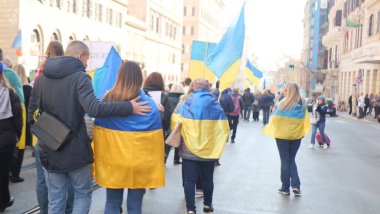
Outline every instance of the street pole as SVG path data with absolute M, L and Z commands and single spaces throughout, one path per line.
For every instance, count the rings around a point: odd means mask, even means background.
M 357 89 L 356 84 L 353 84 L 352 87 L 352 94 L 351 92 L 352 96 L 351 94 L 352 98 L 352 116 L 356 117 L 357 113 Z

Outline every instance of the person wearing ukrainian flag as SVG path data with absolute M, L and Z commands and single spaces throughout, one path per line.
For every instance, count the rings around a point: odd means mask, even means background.
M 277 145 L 281 161 L 281 179 L 282 185 L 278 192 L 285 195 L 290 195 L 290 185 L 292 188 L 293 193 L 297 196 L 301 196 L 300 185 L 300 179 L 298 173 L 297 166 L 295 161 L 296 155 L 301 143 L 301 139 L 309 132 L 310 124 L 305 100 L 301 97 L 298 85 L 294 83 L 286 83 L 284 98 L 280 103 L 268 125 L 263 130 L 263 134 L 276 138 Z
M 191 83 L 189 91 L 182 102 L 178 104 L 178 106 L 173 115 L 171 124 L 172 128 L 176 126 L 178 122 L 182 122 L 181 132 L 182 140 L 179 149 L 179 154 L 183 160 L 182 163 L 182 168 L 184 176 L 184 188 L 186 203 L 187 213 L 196 213 L 195 200 L 195 191 L 199 173 L 201 179 L 204 195 L 204 205 L 203 209 L 204 213 L 213 213 L 212 199 L 214 187 L 213 176 L 215 165 L 215 161 L 219 159 L 229 136 L 229 125 L 225 114 L 222 108 L 218 102 L 209 91 L 210 86 L 208 81 L 204 79 L 196 79 Z
M 123 63 L 119 69 L 116 82 L 112 89 L 107 92 L 103 98 L 104 101 L 113 102 L 129 101 L 139 96 L 141 97 L 140 102 L 147 101 L 152 109 L 146 116 L 136 115 L 123 118 L 97 118 L 94 122 L 94 142 L 95 176 L 98 184 L 103 187 L 107 188 L 106 193 L 106 197 L 105 214 L 119 214 L 123 198 L 124 189 L 128 189 L 127 210 L 129 214 L 142 214 L 142 202 L 145 192 L 145 188 L 157 188 L 165 186 L 164 163 L 164 141 L 160 113 L 154 101 L 141 89 L 143 81 L 143 77 L 140 67 L 135 62 L 129 61 Z

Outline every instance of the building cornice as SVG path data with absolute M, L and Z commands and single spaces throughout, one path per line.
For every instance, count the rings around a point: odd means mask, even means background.
M 128 0 L 113 0 L 113 2 L 114 2 L 121 5 L 125 7 L 128 7 Z

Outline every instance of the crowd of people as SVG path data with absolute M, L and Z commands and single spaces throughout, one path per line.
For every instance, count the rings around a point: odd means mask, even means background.
M 170 84 L 167 89 L 161 74 L 157 72 L 152 73 L 144 79 L 140 68 L 137 63 L 130 61 L 123 62 L 119 69 L 115 85 L 99 100 L 95 96 L 91 78 L 85 71 L 90 54 L 88 47 L 81 41 L 72 41 L 65 50 L 59 42 L 54 41 L 49 44 L 45 56 L 45 61 L 40 66 L 34 79 L 29 81 L 22 65 L 10 65 L 0 64 L 0 154 L 1 174 L 0 212 L 13 204 L 14 198 L 9 194 L 8 182 L 22 182 L 20 171 L 24 149 L 15 150 L 15 146 L 21 136 L 22 122 L 22 112 L 19 99 L 3 74 L 7 65 L 18 74 L 23 86 L 27 117 L 26 133 L 27 145 L 34 147 L 37 175 L 37 183 L 36 190 L 40 213 L 89 213 L 91 206 L 93 171 L 99 185 L 106 188 L 105 213 L 121 213 L 124 189 L 128 189 L 127 210 L 129 214 L 142 214 L 142 203 L 145 189 L 163 187 L 165 182 L 164 167 L 172 147 L 164 142 L 169 136 L 174 135 L 173 126 L 180 121 L 182 125 L 181 139 L 178 147 L 174 148 L 174 165 L 182 164 L 182 174 L 187 213 L 196 213 L 195 194 L 204 195 L 203 213 L 213 213 L 213 175 L 215 166 L 220 166 L 219 159 L 224 147 L 227 142 L 235 143 L 240 118 L 249 123 L 252 114 L 252 122 L 259 121 L 260 111 L 263 116 L 264 133 L 276 139 L 281 161 L 281 177 L 282 185 L 279 192 L 286 195 L 290 194 L 290 185 L 295 195 L 301 195 L 300 184 L 295 159 L 301 140 L 307 132 L 308 125 L 303 123 L 289 126 L 280 117 L 289 119 L 295 115 L 299 118 L 305 118 L 306 113 L 305 100 L 301 98 L 297 84 L 287 84 L 283 95 L 275 107 L 275 95 L 269 90 L 253 93 L 247 87 L 242 94 L 238 88 L 229 88 L 219 92 L 219 81 L 212 90 L 211 85 L 206 79 L 187 79 L 182 83 Z M 61 121 L 72 132 L 57 149 L 53 149 L 41 139 L 33 146 L 31 128 L 45 112 Z M 313 137 L 318 128 L 322 134 L 324 129 L 323 102 L 316 109 L 322 116 L 313 129 Z M 205 138 L 187 132 L 208 134 L 206 141 L 195 149 L 193 143 Z M 206 124 L 208 128 L 207 132 L 199 130 Z M 131 149 L 136 153 L 145 155 L 131 155 Z M 268 119 L 273 112 L 273 121 Z M 113 146 L 108 146 L 108 142 L 114 142 Z M 84 120 L 87 116 L 95 119 Z M 296 131 L 285 130 L 293 127 Z M 283 128 L 273 130 L 274 126 Z M 111 180 L 110 173 L 114 175 Z
M 380 91 L 378 94 L 370 93 L 372 94 L 367 94 L 361 93 L 354 97 L 351 95 L 348 100 L 349 112 L 350 116 L 352 114 L 353 110 L 353 108 L 356 108 L 358 113 L 357 116 L 360 120 L 361 119 L 365 117 L 372 116 L 380 122 L 380 116 L 379 118 L 380 112 Z

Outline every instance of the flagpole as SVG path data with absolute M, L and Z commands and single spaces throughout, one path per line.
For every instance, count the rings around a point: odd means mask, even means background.
M 205 51 L 204 60 L 203 75 L 203 80 L 205 77 L 206 63 L 208 51 L 209 42 L 207 40 L 206 44 L 206 48 Z

